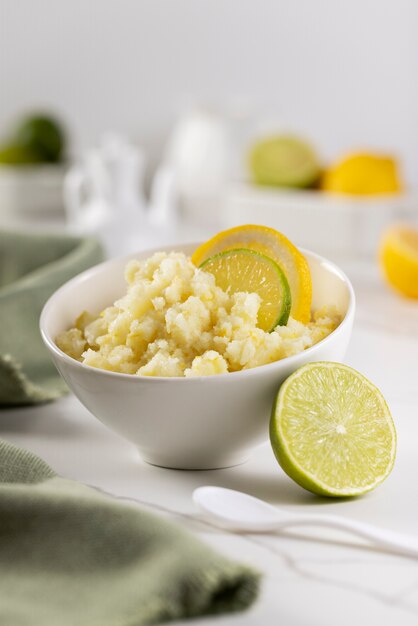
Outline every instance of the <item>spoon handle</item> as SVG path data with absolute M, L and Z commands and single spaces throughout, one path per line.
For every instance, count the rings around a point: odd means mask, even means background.
M 372 543 L 378 547 L 387 549 L 392 552 L 413 557 L 418 558 L 418 536 L 409 535 L 390 530 L 380 528 L 370 524 L 353 520 L 349 520 L 335 516 L 329 515 L 305 515 L 298 518 L 294 518 L 278 523 L 280 529 L 298 526 L 317 526 L 346 531 L 364 539 Z

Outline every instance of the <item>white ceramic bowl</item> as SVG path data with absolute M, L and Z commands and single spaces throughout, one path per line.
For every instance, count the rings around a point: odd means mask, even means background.
M 136 445 L 142 458 L 150 463 L 166 467 L 186 469 L 210 469 L 230 466 L 245 461 L 254 447 L 268 440 L 268 426 L 273 401 L 281 383 L 294 371 L 305 363 L 324 360 L 339 361 L 343 359 L 349 342 L 354 318 L 355 300 L 353 289 L 347 277 L 332 263 L 312 253 L 305 251 L 311 269 L 313 285 L 313 309 L 335 304 L 345 316 L 338 328 L 321 342 L 299 354 L 270 364 L 243 371 L 206 377 L 181 378 L 141 377 L 110 372 L 85 365 L 67 356 L 56 345 L 54 340 L 58 333 L 72 326 L 80 311 L 87 310 L 95 314 L 111 304 L 125 292 L 123 271 L 129 257 L 146 258 L 155 251 L 143 251 L 135 255 L 106 262 L 87 270 L 64 285 L 47 301 L 42 313 L 40 323 L 43 340 L 50 351 L 55 364 L 70 388 L 85 406 L 103 423 Z M 165 248 L 190 253 L 196 245 Z

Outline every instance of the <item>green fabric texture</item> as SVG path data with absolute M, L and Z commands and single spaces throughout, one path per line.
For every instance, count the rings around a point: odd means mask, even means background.
M 66 385 L 57 372 L 42 341 L 39 329 L 39 317 L 44 304 L 49 297 L 55 290 L 72 277 L 102 260 L 103 254 L 99 243 L 93 239 L 67 236 L 0 232 L 0 406 L 27 405 L 54 399 L 67 392 Z
M 86 486 L 61 478 L 43 461 L 33 454 L 0 440 L 0 623 L 9 626 L 137 626 L 185 618 L 243 610 L 255 600 L 260 577 L 252 569 L 227 560 L 178 527 L 135 506 L 124 505 Z

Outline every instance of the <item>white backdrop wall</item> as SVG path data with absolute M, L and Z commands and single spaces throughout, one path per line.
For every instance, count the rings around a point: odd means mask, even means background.
M 351 148 L 370 147 L 393 151 L 402 156 L 408 181 L 418 186 L 418 1 L 411 0 L 0 0 L 0 133 L 16 114 L 34 107 L 51 107 L 63 116 L 72 130 L 74 152 L 96 140 L 101 131 L 116 128 L 128 133 L 156 153 L 167 131 L 184 103 L 191 99 L 221 107 L 238 102 L 244 103 L 258 117 L 267 116 L 304 133 L 316 143 L 325 158 L 332 158 Z

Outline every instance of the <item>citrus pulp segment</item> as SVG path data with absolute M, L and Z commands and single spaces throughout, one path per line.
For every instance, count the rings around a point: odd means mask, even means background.
M 388 406 L 380 391 L 362 375 L 350 367 L 338 363 L 319 362 L 308 364 L 300 368 L 283 383 L 278 394 L 270 422 L 270 438 L 277 460 L 287 474 L 301 486 L 320 495 L 339 497 L 360 495 L 374 488 L 387 477 L 393 466 L 396 449 L 396 433 Z
M 309 323 L 311 315 L 312 284 L 309 266 L 305 257 L 283 234 L 271 228 L 257 225 L 244 225 L 220 232 L 197 249 L 192 256 L 192 261 L 198 267 L 207 259 L 225 250 L 237 248 L 248 248 L 259 252 L 274 260 L 284 272 L 290 287 L 292 301 L 291 314 L 293 318 L 303 323 Z
M 200 267 L 205 271 L 212 273 L 215 277 L 217 285 L 225 291 L 232 293 L 240 292 L 257 293 L 261 299 L 261 304 L 258 313 L 258 326 L 268 333 L 278 325 L 285 325 L 288 321 L 291 305 L 291 293 L 286 277 L 276 262 L 264 255 L 249 249 L 232 249 L 215 255 L 202 263 Z

